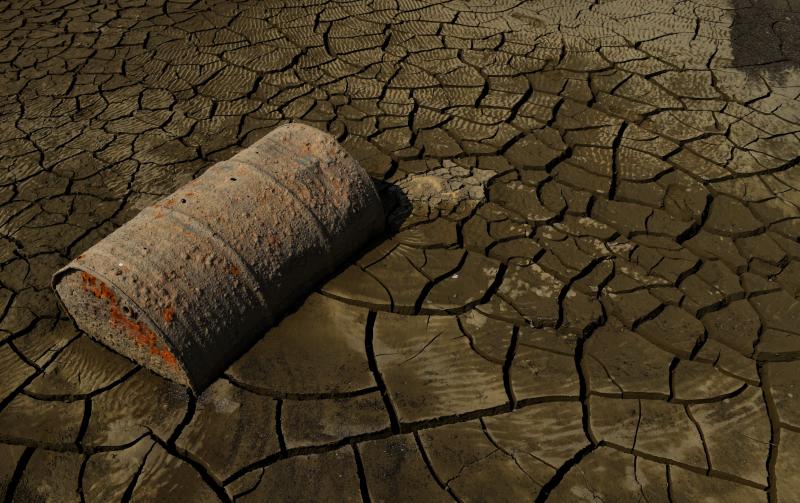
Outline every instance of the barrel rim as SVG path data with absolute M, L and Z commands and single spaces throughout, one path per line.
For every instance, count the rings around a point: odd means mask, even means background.
M 132 361 L 137 365 L 159 375 L 164 378 L 174 382 L 176 380 L 171 376 L 167 376 L 125 354 L 118 351 L 98 337 L 80 327 L 56 289 L 57 285 L 69 274 L 76 272 L 87 272 L 111 287 L 116 295 L 128 302 L 137 310 L 142 319 L 154 333 L 156 333 L 162 343 L 167 346 L 171 353 L 176 354 L 175 346 L 165 335 L 163 331 L 139 305 L 135 302 L 117 285 L 106 276 L 96 272 L 93 268 L 77 264 L 79 257 L 54 273 L 51 279 L 51 285 L 60 306 L 80 331 L 110 350 Z M 197 386 L 191 379 L 190 375 L 185 366 L 182 358 L 175 358 L 183 377 L 184 384 L 193 389 Z

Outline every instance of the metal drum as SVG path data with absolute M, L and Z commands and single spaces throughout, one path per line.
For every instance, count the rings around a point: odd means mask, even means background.
M 284 312 L 385 227 L 381 201 L 367 173 L 330 135 L 299 123 L 281 126 L 230 159 L 213 165 L 204 174 L 148 208 L 61 269 L 53 276 L 53 285 L 64 306 L 80 328 L 105 345 L 161 375 L 197 390 L 202 390 L 275 323 Z

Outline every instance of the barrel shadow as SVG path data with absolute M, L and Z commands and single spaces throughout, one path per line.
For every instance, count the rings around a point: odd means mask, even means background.
M 360 259 L 393 237 L 402 229 L 405 222 L 411 215 L 413 207 L 411 202 L 406 195 L 396 184 L 376 179 L 372 179 L 382 204 L 384 217 L 386 223 L 384 232 L 374 237 L 348 259 L 343 261 L 333 272 L 319 281 L 316 288 L 310 291 L 304 296 L 288 311 L 284 314 L 282 318 L 295 311 L 304 303 L 308 295 L 319 291 L 320 287 L 353 265 Z
M 380 180 L 373 180 L 382 203 L 384 210 L 384 214 L 386 221 L 386 230 L 384 234 L 384 239 L 388 238 L 396 234 L 410 215 L 412 211 L 412 204 L 404 192 L 395 184 Z

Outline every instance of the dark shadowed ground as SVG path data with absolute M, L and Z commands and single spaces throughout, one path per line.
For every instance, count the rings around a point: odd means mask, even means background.
M 795 0 L 734 0 L 735 13 L 731 34 L 731 42 L 733 50 L 733 67 L 740 68 L 748 72 L 756 73 L 764 71 L 774 73 L 778 79 L 782 79 L 781 74 L 792 71 L 796 72 L 800 66 L 800 3 Z

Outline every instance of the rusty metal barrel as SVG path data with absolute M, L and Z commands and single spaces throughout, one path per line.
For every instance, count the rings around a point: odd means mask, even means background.
M 212 382 L 291 307 L 385 227 L 381 201 L 366 171 L 329 135 L 306 125 L 290 124 L 278 128 L 228 160 L 212 165 L 205 173 L 149 207 L 55 273 L 52 283 L 64 307 L 82 330 L 105 345 L 165 377 L 199 391 Z

